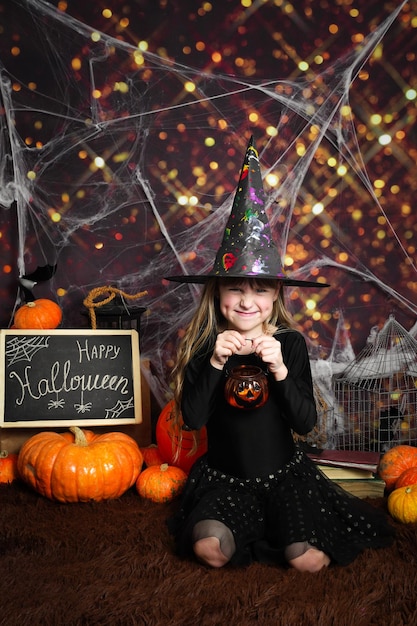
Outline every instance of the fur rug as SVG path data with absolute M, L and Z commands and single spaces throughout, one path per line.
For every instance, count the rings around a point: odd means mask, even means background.
M 417 525 L 395 525 L 397 530 L 396 542 L 389 549 L 365 551 L 348 567 L 333 566 L 317 574 L 309 574 L 257 564 L 241 569 L 210 570 L 194 562 L 181 561 L 174 555 L 172 542 L 164 522 L 176 504 L 158 505 L 142 500 L 133 489 L 117 500 L 97 503 L 65 505 L 49 501 L 17 482 L 10 485 L 0 485 L 0 626 L 128 626 L 225 626 L 368 626 L 409 626 L 417 624 L 416 592 L 417 578 Z M 370 500 L 373 506 L 386 507 L 385 499 Z

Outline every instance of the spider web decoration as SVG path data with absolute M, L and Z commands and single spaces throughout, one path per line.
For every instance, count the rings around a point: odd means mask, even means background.
M 199 287 L 170 285 L 163 276 L 208 271 L 221 239 L 249 135 L 254 134 L 260 157 L 271 223 L 284 266 L 292 277 L 322 279 L 333 287 L 316 292 L 288 289 L 289 306 L 308 339 L 312 355 L 330 356 L 340 309 L 355 349 L 361 349 L 371 327 L 381 325 L 392 311 L 406 328 L 415 323 L 417 271 L 415 264 L 415 154 L 417 16 L 415 3 L 373 0 L 298 2 L 219 2 L 136 0 L 82 1 L 0 0 L 0 205 L 2 326 L 9 326 L 19 302 L 18 279 L 40 265 L 58 265 L 49 283 L 35 287 L 35 296 L 56 298 L 64 311 L 63 327 L 86 327 L 82 302 L 92 288 L 113 284 L 126 293 L 149 292 L 139 303 L 148 310 L 141 320 L 141 355 L 152 363 L 146 374 L 154 396 L 161 406 L 171 397 L 169 378 L 175 358 L 177 344 L 199 299 Z
M 315 398 L 318 416 L 316 428 L 308 436 L 306 440 L 312 445 L 322 448 L 335 449 L 339 444 L 339 437 L 345 430 L 344 417 L 340 411 L 334 394 L 333 375 L 342 373 L 355 358 L 349 335 L 346 330 L 343 312 L 339 311 L 338 319 L 331 354 L 326 358 L 317 350 L 311 353 L 311 365 Z
M 417 341 L 391 315 L 381 330 L 374 333 L 369 343 L 346 369 L 334 379 L 335 400 L 344 420 L 344 431 L 339 437 L 338 447 L 349 449 L 372 450 L 384 452 L 395 444 L 417 445 Z

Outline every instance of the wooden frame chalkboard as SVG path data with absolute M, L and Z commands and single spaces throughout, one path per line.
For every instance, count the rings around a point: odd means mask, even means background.
M 51 427 L 77 425 L 84 426 L 140 423 L 142 419 L 139 342 L 137 330 L 10 330 L 0 330 L 0 427 Z

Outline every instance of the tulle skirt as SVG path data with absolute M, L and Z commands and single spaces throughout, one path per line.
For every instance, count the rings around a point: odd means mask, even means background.
M 255 561 L 267 563 L 284 564 L 284 548 L 292 543 L 305 541 L 326 553 L 333 563 L 348 564 L 364 549 L 388 546 L 392 541 L 394 532 L 383 511 L 348 493 L 327 479 L 301 450 L 297 449 L 289 463 L 268 476 L 242 480 L 209 467 L 205 456 L 198 459 L 192 468 L 177 513 L 168 521 L 168 525 L 175 538 L 178 554 L 184 557 L 192 556 L 192 529 L 197 522 L 206 519 L 214 519 L 222 522 L 230 528 L 234 536 L 236 551 L 231 561 L 233 565 L 245 565 Z

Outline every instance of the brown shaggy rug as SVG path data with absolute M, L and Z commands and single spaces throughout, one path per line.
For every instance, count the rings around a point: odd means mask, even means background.
M 347 567 L 334 566 L 317 574 L 298 573 L 292 570 L 256 564 L 240 569 L 209 570 L 195 562 L 180 561 L 175 555 L 165 521 L 176 504 L 158 505 L 142 500 L 133 489 L 117 500 L 99 503 L 61 504 L 49 501 L 17 482 L 11 485 L 0 485 L 0 624 L 6 626 L 71 626 L 75 625 L 120 626 L 130 625 L 151 626 L 243 626 L 255 624 L 259 626 L 409 626 L 417 624 L 416 592 L 417 584 L 417 525 L 395 525 L 397 530 L 396 542 L 389 549 L 366 551 Z M 371 500 L 373 506 L 386 507 L 386 500 Z

